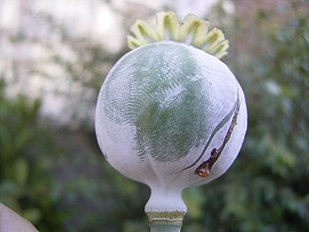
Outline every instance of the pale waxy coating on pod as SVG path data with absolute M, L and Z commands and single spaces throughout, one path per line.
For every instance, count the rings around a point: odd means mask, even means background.
M 226 172 L 235 159 L 241 148 L 245 135 L 247 124 L 247 112 L 244 94 L 237 80 L 227 66 L 217 58 L 225 55 L 228 44 L 220 30 L 214 29 L 208 33 L 208 23 L 190 14 L 180 23 L 173 12 L 158 13 L 156 27 L 152 27 L 143 21 L 137 21 L 132 28 L 133 36 L 128 37 L 128 43 L 134 50 L 126 54 L 117 62 L 109 73 L 100 91 L 97 103 L 95 124 L 98 141 L 101 149 L 106 159 L 114 168 L 127 177 L 146 184 L 151 187 L 152 193 L 150 199 L 146 205 L 146 212 L 186 212 L 186 207 L 181 198 L 181 191 L 186 187 L 208 183 Z

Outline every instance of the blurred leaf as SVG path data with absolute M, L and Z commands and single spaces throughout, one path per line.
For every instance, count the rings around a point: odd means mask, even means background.
M 14 167 L 11 167 L 14 169 L 15 175 L 16 180 L 15 178 L 16 183 L 20 186 L 24 186 L 25 185 L 28 178 L 29 169 L 28 164 L 25 159 L 17 159 L 14 163 Z
M 23 210 L 22 216 L 28 220 L 33 223 L 37 223 L 40 219 L 41 217 L 41 213 L 39 209 L 31 208 L 28 209 L 24 211 Z
M 149 231 L 149 226 L 144 223 L 145 222 L 141 223 L 140 221 L 135 222 L 133 221 L 125 221 L 127 222 L 123 223 L 123 228 L 125 228 L 121 231 L 126 232 L 134 232 L 138 231 L 141 232 L 145 232 Z M 146 218 L 145 219 L 146 221 Z
M 187 189 L 184 191 L 183 198 L 186 204 L 188 211 L 187 216 L 188 216 L 194 219 L 195 218 L 199 218 L 201 217 L 203 213 L 202 208 L 203 203 L 205 203 L 207 198 L 205 196 L 200 188 L 193 187 L 188 189 Z

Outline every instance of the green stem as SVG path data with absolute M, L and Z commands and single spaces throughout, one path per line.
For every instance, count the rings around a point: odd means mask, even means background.
M 182 223 L 185 213 L 185 212 L 176 211 L 174 212 L 147 212 L 148 220 L 149 218 L 150 228 L 150 232 L 179 232 L 181 231 Z
M 161 224 L 163 225 L 153 224 L 155 225 L 150 225 L 150 232 L 180 232 L 181 230 L 181 225 L 171 225 Z

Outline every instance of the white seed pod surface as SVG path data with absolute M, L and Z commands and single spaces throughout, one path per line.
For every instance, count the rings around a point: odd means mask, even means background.
M 186 211 L 181 199 L 181 190 L 187 187 L 207 183 L 223 174 L 231 165 L 239 152 L 243 142 L 247 125 L 247 112 L 244 94 L 237 80 L 227 66 L 217 58 L 192 46 L 181 43 L 169 41 L 163 41 L 142 46 L 126 54 L 117 62 L 108 75 L 101 88 L 97 103 L 95 125 L 99 145 L 107 161 L 117 170 L 124 175 L 135 180 L 149 185 L 152 190 L 152 196 L 146 207 L 146 211 L 158 211 L 165 207 L 170 211 Z M 157 198 L 161 199 L 159 204 Z

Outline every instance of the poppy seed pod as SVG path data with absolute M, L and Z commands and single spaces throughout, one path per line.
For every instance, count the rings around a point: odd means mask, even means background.
M 151 189 L 151 196 L 145 208 L 151 224 L 181 224 L 182 218 L 186 211 L 186 207 L 181 198 L 181 193 L 184 188 L 207 183 L 222 175 L 230 167 L 240 150 L 244 139 L 247 125 L 247 113 L 245 99 L 243 91 L 233 74 L 225 64 L 218 59 L 226 54 L 228 44 L 220 30 L 214 29 L 208 33 L 208 23 L 189 13 L 181 24 L 173 12 L 163 12 L 158 14 L 156 27 L 152 27 L 145 22 L 138 20 L 132 27 L 133 36 L 128 37 L 129 46 L 134 49 L 125 55 L 117 62 L 109 73 L 101 88 L 97 103 L 95 122 L 98 143 L 107 161 L 122 174 L 132 179 L 147 184 Z

